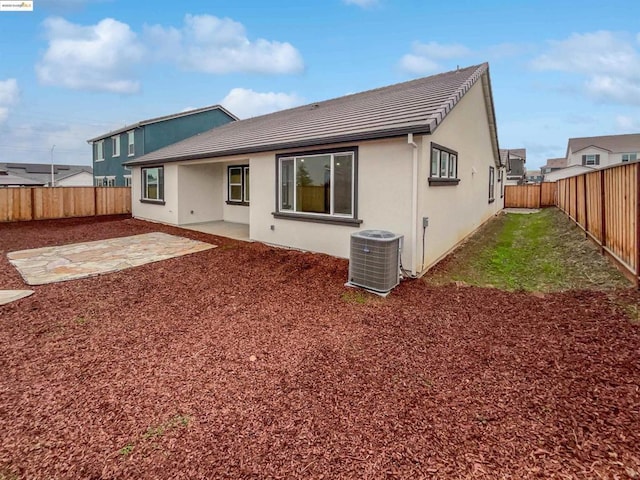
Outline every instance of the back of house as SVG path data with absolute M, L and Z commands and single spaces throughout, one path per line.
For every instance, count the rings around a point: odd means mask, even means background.
M 124 163 L 132 172 L 133 216 L 176 226 L 220 221 L 246 225 L 251 240 L 348 258 L 351 233 L 379 228 L 403 236 L 401 259 L 403 266 L 416 276 L 427 269 L 503 208 L 504 168 L 500 159 L 488 63 L 230 123 Z

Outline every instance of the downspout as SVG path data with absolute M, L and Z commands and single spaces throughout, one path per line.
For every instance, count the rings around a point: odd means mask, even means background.
M 417 221 L 418 199 L 418 146 L 413 139 L 413 133 L 408 133 L 407 139 L 407 143 L 413 147 L 412 152 L 413 169 L 412 178 L 412 193 L 411 234 L 412 261 L 411 268 L 412 277 L 416 277 L 418 272 L 416 268 L 417 260 Z

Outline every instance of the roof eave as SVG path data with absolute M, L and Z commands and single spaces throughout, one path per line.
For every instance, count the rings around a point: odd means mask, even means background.
M 146 160 L 142 158 L 123 163 L 123 165 L 132 166 L 152 165 L 210 158 L 216 158 L 266 152 L 296 148 L 311 147 L 316 147 L 331 144 L 362 141 L 375 140 L 402 136 L 410 133 L 417 134 L 427 134 L 431 133 L 430 126 L 430 122 L 422 126 L 416 126 L 409 128 L 405 127 L 392 129 L 381 130 L 373 132 L 359 133 L 329 137 L 325 137 L 288 142 L 225 150 L 225 151 L 176 156 L 157 159 Z

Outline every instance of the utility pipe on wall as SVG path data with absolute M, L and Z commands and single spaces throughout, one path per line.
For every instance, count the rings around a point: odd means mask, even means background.
M 407 143 L 413 147 L 412 152 L 413 167 L 412 180 L 412 202 L 411 225 L 411 240 L 412 256 L 411 273 L 413 277 L 417 276 L 417 270 L 416 266 L 417 260 L 417 221 L 418 199 L 418 146 L 413 139 L 413 133 L 409 133 L 407 139 Z

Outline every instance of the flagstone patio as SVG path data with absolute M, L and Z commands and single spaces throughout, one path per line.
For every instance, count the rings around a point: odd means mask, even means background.
M 208 243 L 159 232 L 102 240 L 11 252 L 7 254 L 10 263 L 16 267 L 28 285 L 40 285 L 71 280 L 113 272 L 129 268 L 210 249 L 217 246 Z

